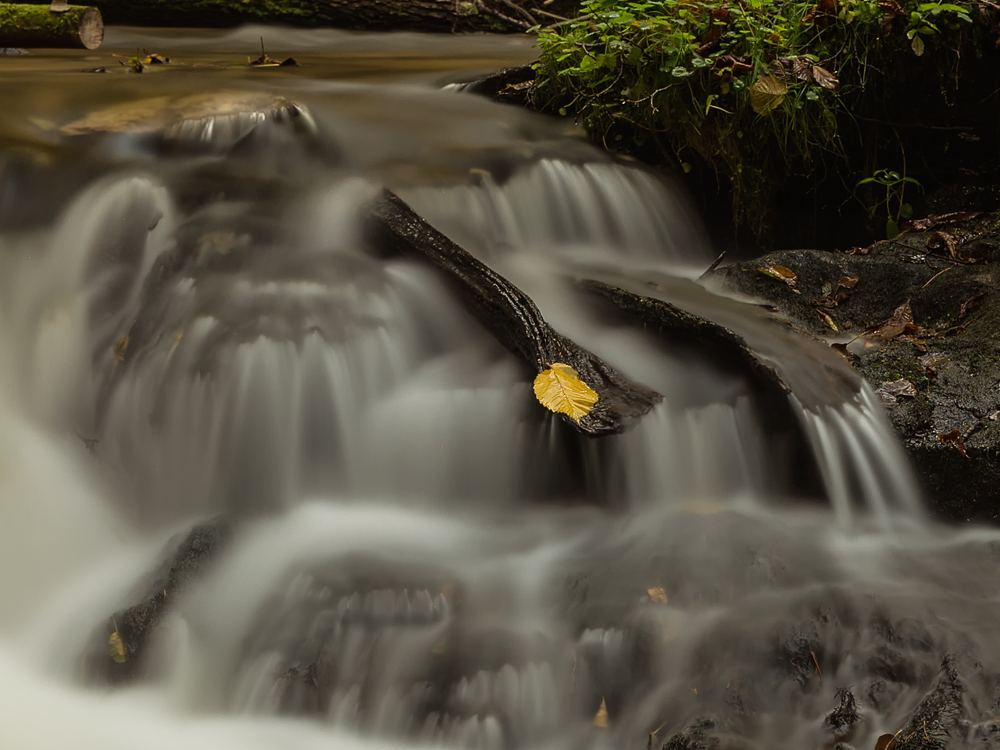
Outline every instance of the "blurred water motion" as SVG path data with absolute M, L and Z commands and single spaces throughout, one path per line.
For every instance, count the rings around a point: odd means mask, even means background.
M 109 47 L 163 53 L 178 67 L 140 75 L 83 73 L 115 58 L 39 54 L 0 71 L 4 100 L 21 102 L 0 117 L 0 484 L 0 695 L 2 738 L 11 748 L 221 748 L 344 747 L 585 748 L 657 746 L 691 726 L 733 748 L 872 747 L 878 734 L 899 730 L 940 678 L 961 680 L 966 714 L 949 737 L 981 738 L 1000 684 L 994 637 L 999 534 L 936 528 L 925 519 L 905 461 L 868 389 L 821 344 L 797 338 L 752 306 L 725 299 L 692 282 L 715 256 L 676 184 L 586 145 L 566 123 L 433 87 L 472 71 L 531 59 L 524 39 L 366 35 L 251 28 L 234 32 L 110 31 Z M 489 337 L 433 270 L 383 256 L 364 229 L 365 206 L 384 184 L 396 190 L 425 218 L 531 294 L 551 324 L 667 398 L 627 434 L 594 441 L 579 436 L 533 401 L 530 371 Z M 737 332 L 784 374 L 799 429 L 778 435 L 742 377 L 694 350 L 674 351 L 642 328 L 598 308 L 566 281 L 597 276 L 676 303 Z M 136 602 L 179 534 L 221 515 L 233 524 L 233 539 L 168 606 L 138 683 L 108 691 L 90 667 L 109 615 Z M 294 55 L 302 67 L 265 72 L 236 66 L 264 35 L 270 56 Z M 850 685 L 864 720 L 837 735 L 826 720 Z

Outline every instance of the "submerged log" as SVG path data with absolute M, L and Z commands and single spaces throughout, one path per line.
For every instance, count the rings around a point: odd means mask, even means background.
M 709 354 L 715 353 L 744 372 L 752 382 L 783 397 L 792 391 L 773 365 L 756 354 L 742 337 L 728 328 L 686 311 L 664 301 L 636 294 L 600 281 L 592 280 L 582 280 L 576 285 L 585 291 L 591 292 L 607 299 L 620 309 L 673 334 L 690 341 Z
M 631 382 L 623 375 L 593 354 L 551 328 L 528 296 L 506 279 L 475 258 L 425 221 L 388 189 L 375 203 L 370 213 L 370 231 L 378 245 L 392 253 L 414 258 L 431 264 L 446 275 L 468 307 L 500 343 L 519 356 L 539 374 L 555 363 L 569 364 L 600 397 L 593 409 L 578 421 L 564 417 L 574 428 L 591 437 L 622 432 L 636 418 L 641 417 L 662 400 L 660 393 Z
M 104 36 L 104 26 L 101 13 L 96 7 L 66 6 L 65 10 L 50 10 L 48 6 L 37 5 L 0 3 L 0 47 L 77 48 L 92 50 L 100 47 Z

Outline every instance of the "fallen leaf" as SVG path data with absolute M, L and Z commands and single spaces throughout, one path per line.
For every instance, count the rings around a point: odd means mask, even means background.
M 897 741 L 896 735 L 890 734 L 882 734 L 877 740 L 874 750 L 892 750 L 896 747 Z
M 949 361 L 950 357 L 944 354 L 936 352 L 930 352 L 918 357 L 919 370 L 925 374 L 932 375 L 936 374 L 936 369 L 941 365 Z
M 839 80 L 829 71 L 822 67 L 814 64 L 811 69 L 812 77 L 818 85 L 829 90 L 836 90 L 839 86 Z
M 957 258 L 956 249 L 957 245 L 952 235 L 941 231 L 935 231 L 927 238 L 926 247 L 931 250 L 937 250 L 946 249 L 953 259 Z
M 873 246 L 866 247 L 862 247 L 854 246 L 849 254 L 854 255 L 870 255 L 874 250 Z
M 854 288 L 858 282 L 859 278 L 857 275 L 847 275 L 842 277 L 837 281 L 838 286 L 849 289 Z
M 117 663 L 124 663 L 126 660 L 126 656 L 123 642 L 117 629 L 110 635 L 108 643 L 109 645 L 109 656 Z
M 950 432 L 941 434 L 938 435 L 941 444 L 949 444 L 954 445 L 965 458 L 969 460 L 969 457 L 965 450 L 964 437 L 957 429 Z
M 125 360 L 126 353 L 130 342 L 130 337 L 127 335 L 118 339 L 113 348 L 113 351 L 115 355 L 116 361 L 121 362 Z
M 958 317 L 958 321 L 962 321 L 968 313 L 979 307 L 985 294 L 981 292 L 965 300 L 960 306 Z
M 817 309 L 817 312 L 821 320 L 825 326 L 836 332 L 840 332 L 841 329 L 836 320 L 832 315 L 822 310 Z
M 588 414 L 599 399 L 599 395 L 581 380 L 576 370 L 567 364 L 553 363 L 549 368 L 538 374 L 534 381 L 534 393 L 539 402 L 552 412 L 565 414 L 576 421 Z
M 932 215 L 922 219 L 918 219 L 905 222 L 902 226 L 903 229 L 911 229 L 917 231 L 924 231 L 938 227 L 963 223 L 981 215 L 981 212 L 975 211 L 959 211 L 936 215 Z
M 891 340 L 905 331 L 910 327 L 914 328 L 912 312 L 909 301 L 907 301 L 895 309 L 890 318 L 877 328 L 869 333 L 869 337 L 887 342 Z
M 610 721 L 605 699 L 602 697 L 601 704 L 593 718 L 592 722 L 595 727 L 603 729 L 608 728 Z
M 655 603 L 665 604 L 669 602 L 664 587 L 647 588 L 647 593 L 651 601 Z
M 770 264 L 757 270 L 761 273 L 772 278 L 779 280 L 791 286 L 795 286 L 797 279 L 797 275 L 790 269 L 780 265 Z
M 763 76 L 749 88 L 751 105 L 755 112 L 762 115 L 770 113 L 782 103 L 788 91 L 787 85 L 771 76 Z

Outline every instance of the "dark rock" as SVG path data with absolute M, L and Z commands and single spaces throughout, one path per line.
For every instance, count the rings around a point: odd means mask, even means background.
M 942 226 L 924 232 L 910 231 L 893 240 L 882 241 L 856 254 L 808 250 L 774 252 L 761 258 L 720 269 L 712 275 L 730 291 L 766 302 L 785 316 L 793 327 L 810 334 L 849 343 L 885 323 L 902 304 L 909 302 L 915 327 L 879 342 L 871 337 L 854 341 L 845 355 L 875 389 L 904 380 L 914 386 L 917 395 L 885 398 L 889 418 L 902 439 L 933 506 L 941 517 L 956 520 L 1000 521 L 1000 272 L 995 264 L 1000 258 L 1000 216 L 987 214 L 956 226 Z M 794 287 L 766 275 L 760 270 L 774 263 L 789 268 L 798 276 Z M 956 259 L 938 245 L 934 232 L 945 233 L 955 249 Z M 856 286 L 831 291 L 840 278 L 858 276 Z

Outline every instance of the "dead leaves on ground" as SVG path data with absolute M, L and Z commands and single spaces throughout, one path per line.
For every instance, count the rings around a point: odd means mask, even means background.
M 599 399 L 598 394 L 585 383 L 574 368 L 562 363 L 554 363 L 537 375 L 534 381 L 534 393 L 539 402 L 551 411 L 564 414 L 577 422 L 590 412 Z

